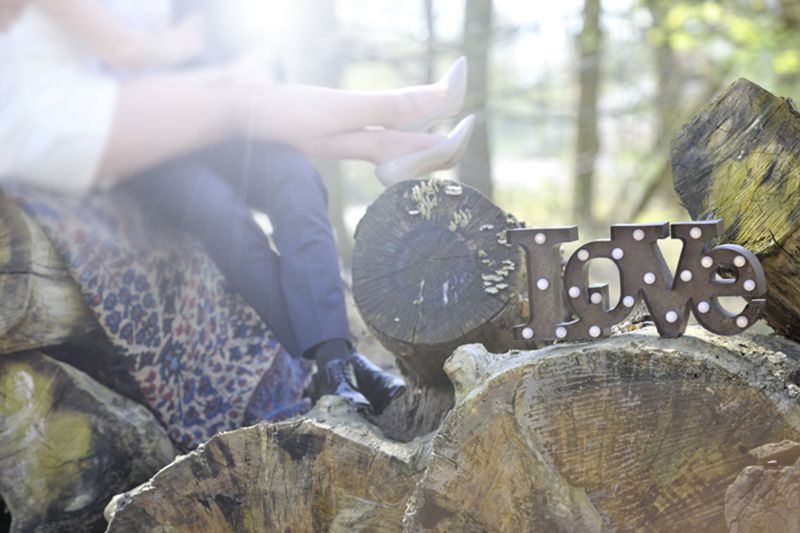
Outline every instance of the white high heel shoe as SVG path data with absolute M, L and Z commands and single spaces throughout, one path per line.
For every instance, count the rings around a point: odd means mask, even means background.
M 444 119 L 452 117 L 458 114 L 463 106 L 466 93 L 468 66 L 466 57 L 461 56 L 454 62 L 445 74 L 439 81 L 438 84 L 447 86 L 448 90 L 447 96 L 441 106 L 431 114 L 413 123 L 400 128 L 402 131 L 421 132 L 426 131 L 432 127 L 435 123 Z
M 392 160 L 377 166 L 375 171 L 378 178 L 386 187 L 390 186 L 402 180 L 419 178 L 434 171 L 447 169 L 456 165 L 464 153 L 474 128 L 475 116 L 471 114 L 460 121 L 447 136 L 444 140 L 430 147 Z

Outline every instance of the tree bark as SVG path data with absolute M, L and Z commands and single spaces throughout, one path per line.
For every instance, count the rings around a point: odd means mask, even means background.
M 483 115 L 476 122 L 473 133 L 464 156 L 459 165 L 460 181 L 478 190 L 491 200 L 493 193 L 493 187 L 490 140 L 489 135 L 489 96 L 490 75 L 489 70 L 489 58 L 491 51 L 491 44 L 493 13 L 493 0 L 467 0 L 465 4 L 463 40 L 464 53 L 469 63 L 469 71 L 466 109 L 470 112 L 480 111 Z
M 470 342 L 482 342 L 493 349 L 506 350 L 511 342 L 511 327 L 524 321 L 521 309 L 526 290 L 521 249 L 506 242 L 506 229 L 519 226 L 517 222 L 473 188 L 450 181 L 431 180 L 427 181 L 404 181 L 386 190 L 368 209 L 357 228 L 353 268 L 353 296 L 364 321 L 381 343 L 398 358 L 398 365 L 413 381 L 433 387 L 450 388 L 442 368 L 445 360 L 459 345 Z
M 603 35 L 600 23 L 601 11 L 601 0 L 585 0 L 583 12 L 583 28 L 577 37 L 579 93 L 576 122 L 577 136 L 575 153 L 574 204 L 574 216 L 581 226 L 594 228 L 595 222 L 593 211 L 594 199 L 593 195 L 595 163 L 599 152 L 600 145 L 598 127 L 598 107 L 600 79 L 601 50 Z
M 44 531 L 103 531 L 102 509 L 113 495 L 143 482 L 174 457 L 173 447 L 164 430 L 146 409 L 108 390 L 80 372 L 37 352 L 26 352 L 0 358 L 0 495 L 10 511 L 12 519 L 11 532 Z
M 768 284 L 765 318 L 775 330 L 795 340 L 800 339 L 800 211 L 800 116 L 791 100 L 777 97 L 748 80 L 740 79 L 710 103 L 701 109 L 674 139 L 671 148 L 671 160 L 675 189 L 683 204 L 694 219 L 722 218 L 725 228 L 720 238 L 722 242 L 740 244 L 757 254 L 762 263 Z
M 100 328 L 84 302 L 77 286 L 64 266 L 60 257 L 39 226 L 17 206 L 0 195 L 0 354 L 60 344 L 71 339 L 93 334 Z

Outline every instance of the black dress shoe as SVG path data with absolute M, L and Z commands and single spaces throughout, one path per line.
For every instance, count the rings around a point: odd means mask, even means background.
M 340 396 L 346 399 L 355 407 L 360 410 L 367 409 L 370 407 L 370 401 L 356 388 L 353 373 L 354 369 L 348 360 L 342 359 L 334 359 L 318 370 L 314 377 L 315 395 L 315 400 L 321 396 L 327 394 Z
M 370 361 L 364 355 L 354 351 L 350 361 L 353 367 L 358 389 L 370 402 L 375 414 L 381 414 L 392 400 L 404 392 L 406 388 L 406 382 L 399 377 L 384 371 Z

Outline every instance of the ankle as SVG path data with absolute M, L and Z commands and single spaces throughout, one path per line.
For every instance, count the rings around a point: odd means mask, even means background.
M 314 347 L 307 352 L 316 362 L 318 367 L 321 368 L 325 366 L 330 362 L 337 359 L 349 360 L 352 356 L 352 345 L 347 339 L 336 338 L 324 341 Z

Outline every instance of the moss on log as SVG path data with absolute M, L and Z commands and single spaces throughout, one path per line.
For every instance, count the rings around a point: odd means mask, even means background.
M 675 190 L 694 219 L 722 218 L 724 225 L 721 241 L 743 245 L 758 255 L 763 265 L 768 284 L 765 318 L 774 329 L 793 339 L 800 339 L 800 211 L 800 115 L 791 100 L 778 97 L 746 79 L 740 79 L 710 103 L 701 109 L 673 140 L 671 148 L 671 160 Z
M 27 352 L 0 357 L 0 496 L 12 514 L 12 532 L 43 531 L 96 531 L 104 528 L 102 509 L 114 494 L 143 482 L 174 456 L 172 445 L 164 430 L 146 409 L 104 388 L 82 373 L 37 352 Z
M 85 304 L 78 288 L 49 240 L 38 225 L 17 206 L 4 197 L 0 196 L 0 354 L 60 344 L 72 338 L 89 335 L 98 330 L 99 326 Z
M 353 257 L 353 295 L 358 308 L 370 330 L 398 359 L 398 364 L 412 380 L 434 387 L 450 387 L 442 368 L 443 364 L 457 346 L 470 342 L 480 342 L 492 349 L 506 350 L 512 341 L 511 326 L 524 322 L 522 300 L 527 294 L 522 267 L 523 259 L 521 248 L 507 244 L 506 229 L 519 227 L 518 222 L 474 189 L 451 181 L 441 180 L 403 181 L 387 189 L 368 209 L 358 226 Z

